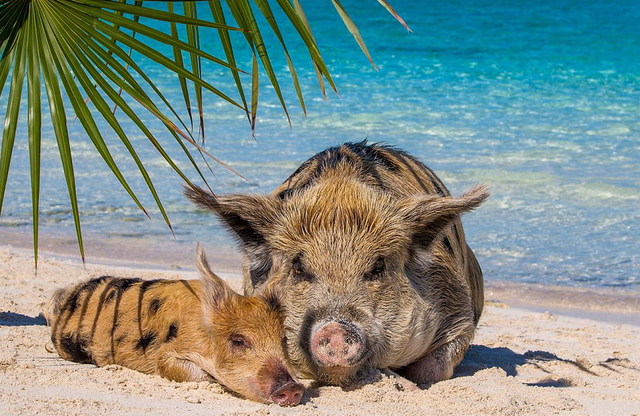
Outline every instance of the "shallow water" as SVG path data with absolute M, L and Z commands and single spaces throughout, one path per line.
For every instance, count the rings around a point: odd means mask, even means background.
M 640 64 L 640 4 L 636 1 L 561 1 L 511 2 L 465 1 L 432 3 L 397 0 L 391 2 L 414 31 L 409 34 L 375 2 L 343 2 L 360 28 L 379 70 L 373 70 L 344 29 L 334 30 L 339 21 L 329 2 L 308 6 L 307 13 L 339 89 L 340 97 L 330 93 L 326 104 L 317 89 L 314 73 L 297 43 L 290 44 L 307 100 L 308 118 L 301 116 L 292 91 L 286 96 L 293 124 L 290 129 L 271 89 L 264 88 L 255 141 L 242 114 L 208 95 L 206 100 L 207 148 L 243 174 L 246 182 L 214 164 L 206 176 L 216 192 L 269 192 L 290 174 L 302 161 L 324 148 L 346 141 L 382 141 L 408 150 L 436 171 L 455 195 L 477 182 L 490 183 L 493 196 L 480 210 L 463 217 L 468 239 L 489 279 L 579 286 L 640 288 Z M 116 158 L 154 220 L 148 222 L 105 168 L 73 118 L 73 149 L 85 232 L 93 236 L 148 239 L 161 250 L 163 245 L 176 244 L 127 156 L 104 129 Z M 227 247 L 234 242 L 209 214 L 196 211 L 181 195 L 181 183 L 136 130 L 125 122 L 125 127 L 147 161 L 175 231 L 177 243 L 191 247 L 194 240 Z M 43 160 L 42 233 L 74 234 L 66 190 L 52 132 L 46 129 Z M 19 131 L 0 228 L 30 230 L 28 159 L 25 129 Z M 166 94 L 179 102 L 182 95 L 171 78 L 148 63 L 147 68 Z M 212 82 L 233 95 L 233 88 L 217 69 L 205 65 Z M 286 76 L 284 59 L 272 50 L 285 89 L 292 89 Z M 162 132 L 162 127 L 150 120 L 151 130 Z M 169 148 L 177 147 L 163 136 Z M 0 108 L 7 108 L 2 96 Z

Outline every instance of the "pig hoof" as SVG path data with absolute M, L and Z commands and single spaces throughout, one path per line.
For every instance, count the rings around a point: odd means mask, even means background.
M 294 406 L 300 403 L 303 394 L 304 388 L 300 384 L 296 383 L 288 383 L 276 390 L 270 397 L 273 402 L 281 406 Z

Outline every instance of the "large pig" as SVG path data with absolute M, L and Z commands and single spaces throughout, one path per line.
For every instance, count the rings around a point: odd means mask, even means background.
M 100 365 L 117 364 L 149 374 L 157 374 L 176 381 L 197 381 L 214 380 L 245 397 L 260 402 L 274 402 L 281 405 L 297 405 L 302 397 L 303 387 L 290 376 L 284 350 L 281 310 L 277 298 L 270 294 L 262 296 L 239 296 L 210 270 L 203 251 L 199 250 L 197 264 L 202 280 L 146 280 L 127 278 L 102 277 L 81 283 L 72 288 L 58 290 L 50 300 L 45 311 L 46 320 L 52 327 L 51 339 L 61 357 L 73 361 Z
M 459 215 L 478 207 L 488 196 L 488 190 L 478 185 L 459 197 L 451 197 L 447 189 L 432 171 L 407 153 L 388 146 L 370 145 L 364 141 L 327 149 L 306 161 L 271 195 L 243 195 L 215 196 L 199 188 L 186 189 L 187 196 L 201 206 L 213 210 L 237 236 L 244 249 L 244 287 L 246 294 L 259 292 L 276 285 L 284 295 L 283 302 L 286 311 L 285 326 L 289 356 L 302 374 L 326 382 L 351 388 L 374 368 L 389 368 L 420 384 L 450 378 L 468 348 L 483 308 L 483 283 L 481 270 L 473 253 L 466 243 Z

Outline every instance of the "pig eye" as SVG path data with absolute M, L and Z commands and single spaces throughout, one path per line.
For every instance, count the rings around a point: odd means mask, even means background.
M 383 256 L 379 256 L 376 260 L 372 268 L 369 272 L 365 274 L 365 280 L 371 281 L 380 279 L 385 271 L 385 260 Z
M 294 278 L 298 281 L 311 281 L 312 279 L 311 275 L 305 271 L 302 262 L 301 257 L 302 259 L 302 253 L 300 253 L 292 260 L 292 274 Z
M 229 337 L 229 341 L 232 347 L 237 348 L 251 348 L 251 345 L 244 335 L 234 334 Z

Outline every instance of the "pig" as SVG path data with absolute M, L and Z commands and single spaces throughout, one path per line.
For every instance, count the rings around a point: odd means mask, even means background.
M 242 296 L 235 293 L 226 283 L 210 270 L 204 251 L 198 247 L 197 266 L 201 276 L 201 280 L 148 280 L 104 276 L 81 283 L 71 288 L 58 290 L 49 301 L 44 314 L 52 329 L 51 339 L 61 358 L 82 363 L 91 363 L 101 366 L 116 364 L 149 374 L 156 374 L 174 381 L 216 381 L 228 389 L 246 398 L 260 402 L 273 402 L 283 406 L 298 405 L 303 394 L 303 387 L 292 378 L 283 345 L 282 308 L 275 292 L 266 291 L 262 295 Z
M 476 185 L 461 196 L 453 197 L 435 173 L 408 153 L 388 145 L 372 144 L 362 141 L 326 149 L 306 161 L 270 195 L 214 195 L 196 186 L 185 189 L 186 196 L 201 207 L 212 210 L 237 237 L 244 252 L 243 269 L 245 294 L 260 293 L 276 286 L 281 291 L 286 314 L 284 322 L 288 353 L 300 376 L 348 388 L 356 387 L 378 369 L 390 370 L 421 386 L 450 378 L 469 346 L 483 308 L 483 276 L 476 257 L 466 242 L 460 215 L 476 208 L 489 197 L 486 186 Z

